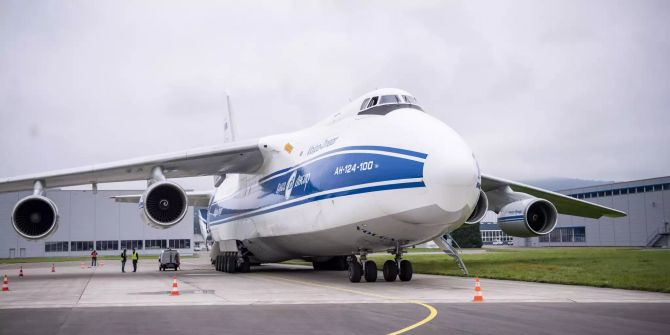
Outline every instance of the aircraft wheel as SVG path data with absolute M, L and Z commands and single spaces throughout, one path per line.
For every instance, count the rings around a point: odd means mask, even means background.
M 377 270 L 376 263 L 373 261 L 367 261 L 363 264 L 365 264 L 365 268 L 364 275 L 366 282 L 375 282 L 377 279 Z
M 391 260 L 388 260 L 384 263 L 383 268 L 383 274 L 384 278 L 387 282 L 391 282 L 395 281 L 397 276 L 398 276 L 398 266 L 395 261 Z
M 250 272 L 250 267 L 251 265 L 248 259 L 244 259 L 239 268 L 239 272 L 243 273 L 247 273 Z
M 237 269 L 237 257 L 235 256 L 231 256 L 227 258 L 229 263 L 228 268 L 228 272 L 231 273 L 235 273 Z
M 412 277 L 413 271 L 412 265 L 410 261 L 406 260 L 402 260 L 400 263 L 400 268 L 399 277 L 401 281 L 410 281 Z
M 349 280 L 354 283 L 356 283 L 360 282 L 362 275 L 362 268 L 361 264 L 357 261 L 353 261 L 355 262 L 350 263 L 348 271 L 349 276 Z

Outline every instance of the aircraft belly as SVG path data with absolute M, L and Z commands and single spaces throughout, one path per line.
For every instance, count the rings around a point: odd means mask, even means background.
M 400 220 L 394 214 L 375 218 L 321 230 L 315 230 L 303 233 L 268 236 L 258 236 L 244 241 L 246 247 L 260 260 L 264 262 L 272 262 L 295 258 L 319 256 L 350 255 L 363 249 L 370 251 L 383 251 L 398 245 L 411 245 L 431 239 L 444 231 L 450 225 L 427 225 L 408 222 Z M 435 208 L 423 208 L 423 210 L 431 211 Z

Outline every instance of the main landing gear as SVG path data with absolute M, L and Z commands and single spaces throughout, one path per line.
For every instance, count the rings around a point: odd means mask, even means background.
M 230 273 L 234 273 L 238 272 L 245 273 L 249 272 L 251 264 L 247 257 L 241 257 L 236 253 L 226 253 L 216 256 L 214 262 L 215 270 Z
M 375 262 L 371 260 L 367 260 L 367 252 L 361 252 L 360 261 L 353 255 L 349 257 L 348 275 L 351 282 L 356 283 L 360 282 L 363 277 L 365 278 L 366 282 L 375 282 L 377 279 L 377 266 Z M 401 259 L 402 255 L 402 250 L 398 249 L 395 252 L 395 260 L 387 260 L 383 265 L 382 271 L 385 281 L 392 282 L 398 278 L 402 281 L 407 281 L 411 280 L 413 273 L 413 268 L 410 261 Z

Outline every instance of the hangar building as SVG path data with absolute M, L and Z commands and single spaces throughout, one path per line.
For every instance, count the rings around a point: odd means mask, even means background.
M 625 246 L 648 247 L 670 247 L 670 229 L 669 225 L 670 219 L 670 176 L 655 178 L 564 190 L 558 192 L 576 198 L 617 209 L 626 212 L 628 216 L 620 218 L 610 218 L 604 217 L 598 220 L 565 215 L 559 215 L 557 227 L 549 234 L 540 237 L 524 238 L 513 238 L 513 245 L 518 246 L 529 246 L 533 247 L 552 246 Z
M 135 246 L 140 255 L 158 255 L 162 249 L 169 247 L 175 248 L 185 255 L 193 254 L 194 242 L 194 219 L 193 210 L 190 206 L 184 219 L 173 227 L 166 229 L 158 229 L 150 227 L 141 221 L 137 204 L 117 203 L 108 197 L 118 195 L 139 193 L 142 191 L 99 191 L 95 193 L 89 190 L 47 190 L 47 196 L 54 201 L 59 210 L 59 221 L 57 230 L 46 239 L 29 241 L 19 236 L 14 230 L 10 221 L 13 208 L 20 199 L 31 194 L 30 192 L 17 192 L 0 194 L 0 258 L 70 256 L 88 256 L 94 247 L 100 255 L 119 255 L 124 248 L 130 249 Z

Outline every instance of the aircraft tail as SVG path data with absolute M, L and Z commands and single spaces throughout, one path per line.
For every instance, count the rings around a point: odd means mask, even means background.
M 233 123 L 232 114 L 233 114 L 232 110 L 232 106 L 231 99 L 229 93 L 226 93 L 226 111 L 224 115 L 224 123 L 223 127 L 224 137 L 224 143 L 231 142 L 235 142 L 235 133 Z

